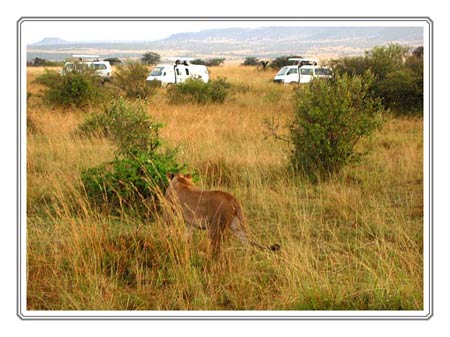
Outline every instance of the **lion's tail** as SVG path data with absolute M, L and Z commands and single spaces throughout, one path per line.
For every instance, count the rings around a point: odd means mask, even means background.
M 248 230 L 246 221 L 243 213 L 242 208 L 238 203 L 235 208 L 236 215 L 231 224 L 231 228 L 234 234 L 239 238 L 242 243 L 246 245 L 250 244 L 254 247 L 264 250 L 268 249 L 272 251 L 277 251 L 281 249 L 280 244 L 273 244 L 269 246 L 262 245 L 256 241 L 249 238 Z

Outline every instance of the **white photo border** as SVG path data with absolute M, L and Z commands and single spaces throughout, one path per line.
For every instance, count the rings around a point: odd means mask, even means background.
M 433 315 L 433 119 L 433 21 L 428 17 L 215 17 L 64 17 L 20 17 L 17 22 L 17 186 L 17 316 L 23 320 L 429 320 Z M 323 25 L 384 26 L 410 26 L 423 27 L 424 65 L 424 122 L 423 126 L 424 158 L 423 197 L 424 197 L 423 258 L 424 285 L 423 292 L 423 310 L 411 311 L 289 311 L 45 311 L 27 310 L 26 305 L 27 296 L 26 271 L 26 132 L 26 73 L 26 47 L 22 39 L 22 24 L 35 21 L 47 21 L 51 22 L 66 21 L 93 21 L 97 22 L 116 21 L 225 21 L 233 22 L 246 21 L 274 22 L 289 21 L 311 25 Z

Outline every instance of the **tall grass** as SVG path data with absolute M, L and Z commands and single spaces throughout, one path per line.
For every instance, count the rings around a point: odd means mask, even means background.
M 423 151 L 422 118 L 393 118 L 371 137 L 359 143 L 360 151 L 367 153 L 360 162 L 347 167 L 338 175 L 326 182 L 311 184 L 294 175 L 288 168 L 290 147 L 286 144 L 264 138 L 264 118 L 275 116 L 284 122 L 292 117 L 292 88 L 271 84 L 272 72 L 256 72 L 252 67 L 224 67 L 211 68 L 212 77 L 225 76 L 238 90 L 223 104 L 194 105 L 190 104 L 171 105 L 166 102 L 163 87 L 147 106 L 148 113 L 165 124 L 160 136 L 169 144 L 179 148 L 178 159 L 199 173 L 200 188 L 225 190 L 234 194 L 242 203 L 253 235 L 263 243 L 281 242 L 282 250 L 277 254 L 248 250 L 231 236 L 225 241 L 223 256 L 218 260 L 212 259 L 206 232 L 196 231 L 189 242 L 182 221 L 176 217 L 173 226 L 166 226 L 162 218 L 144 221 L 125 214 L 114 216 L 91 208 L 81 184 L 80 173 L 83 169 L 111 160 L 114 152 L 112 145 L 102 137 L 82 138 L 74 132 L 84 118 L 83 111 L 51 110 L 40 103 L 39 86 L 31 81 L 36 75 L 33 68 L 29 73 L 29 100 L 28 113 L 37 129 L 27 135 L 27 304 L 29 310 L 338 310 L 386 309 L 420 310 L 423 306 Z

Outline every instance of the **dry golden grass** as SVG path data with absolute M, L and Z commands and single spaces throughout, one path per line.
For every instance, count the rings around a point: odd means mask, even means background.
M 282 250 L 277 254 L 249 251 L 233 238 L 226 241 L 224 255 L 217 261 L 210 258 L 207 238 L 204 232 L 195 232 L 193 242 L 186 242 L 183 223 L 179 221 L 167 228 L 160 219 L 145 223 L 130 216 L 117 217 L 100 213 L 89 205 L 80 181 L 81 170 L 113 159 L 113 147 L 103 138 L 85 139 L 72 134 L 87 112 L 49 108 L 42 104 L 39 92 L 43 88 L 32 81 L 42 69 L 30 69 L 28 75 L 29 106 L 28 115 L 36 129 L 27 135 L 27 309 L 58 310 L 268 310 L 387 309 L 420 310 L 423 306 L 423 151 L 422 120 L 415 118 L 389 119 L 381 130 L 358 145 L 367 154 L 361 162 L 346 167 L 343 172 L 329 181 L 313 185 L 289 173 L 289 145 L 270 139 L 265 140 L 263 120 L 274 116 L 285 122 L 292 116 L 291 87 L 272 85 L 273 71 L 259 72 L 250 67 L 225 66 L 211 69 L 212 78 L 224 76 L 234 85 L 234 95 L 224 103 L 200 106 L 191 104 L 171 105 L 166 103 L 163 88 L 148 104 L 148 113 L 165 124 L 161 135 L 166 143 L 179 148 L 178 159 L 199 172 L 201 188 L 227 190 L 241 200 L 254 236 L 264 243 L 281 242 Z

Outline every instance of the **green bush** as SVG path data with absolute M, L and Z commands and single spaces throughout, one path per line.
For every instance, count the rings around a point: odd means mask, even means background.
M 219 78 L 216 80 L 211 81 L 207 84 L 210 86 L 210 90 L 209 95 L 212 102 L 219 103 L 223 103 L 225 100 L 229 92 L 230 87 L 231 89 L 231 84 L 224 78 Z
M 302 56 L 293 55 L 289 55 L 291 56 L 281 56 L 271 61 L 270 67 L 274 69 L 280 69 L 285 66 L 292 65 L 293 63 L 293 61 L 289 61 L 289 58 L 299 58 Z
M 141 101 L 131 103 L 122 98 L 112 102 L 112 103 L 103 113 L 89 116 L 79 129 L 79 133 L 84 129 L 87 134 L 102 133 L 112 140 L 116 147 L 116 155 L 113 161 L 96 167 L 87 169 L 82 172 L 81 178 L 88 197 L 97 205 L 115 209 L 119 206 L 138 210 L 145 206 L 149 199 L 156 200 L 158 192 L 166 188 L 166 172 L 182 172 L 186 166 L 178 164 L 175 159 L 176 152 L 172 149 L 164 149 L 158 134 L 162 124 L 152 120 L 147 114 Z
M 385 47 L 375 47 L 364 56 L 356 57 L 348 57 L 334 61 L 334 69 L 337 74 L 361 75 L 369 70 L 376 76 L 372 88 L 374 95 L 381 98 L 384 106 L 399 115 L 410 114 L 422 114 L 423 106 L 423 47 L 416 48 L 411 54 L 408 47 L 403 46 L 396 44 L 391 44 Z
M 295 95 L 296 108 L 294 119 L 290 126 L 290 139 L 293 145 L 291 160 L 294 168 L 313 180 L 320 178 L 325 178 L 337 172 L 350 161 L 356 158 L 355 146 L 360 138 L 368 135 L 379 125 L 382 108 L 379 99 L 374 99 L 370 91 L 374 78 L 368 73 L 363 77 L 357 76 L 351 77 L 346 75 L 342 76 L 337 75 L 335 79 L 329 80 L 315 80 L 306 86 L 298 89 Z
M 92 113 L 86 116 L 84 122 L 77 127 L 76 134 L 84 136 L 105 136 L 111 138 L 117 146 L 117 153 L 121 155 L 133 154 L 134 152 L 151 151 L 159 145 L 159 140 L 158 133 L 162 124 L 152 121 L 150 117 L 146 113 L 144 101 L 127 101 L 124 97 L 119 97 L 106 106 L 102 112 Z
M 45 67 L 43 66 L 50 67 L 61 66 L 65 63 L 62 61 L 50 61 L 46 59 L 38 58 L 40 57 L 36 57 L 32 59 L 31 64 L 32 65 L 38 67 Z
M 228 95 L 231 84 L 224 78 L 218 78 L 217 80 L 213 80 L 206 83 L 199 79 L 188 79 L 182 83 L 169 87 L 167 91 L 167 96 L 170 104 L 191 103 L 205 104 L 208 103 L 223 103 Z
M 121 97 L 112 101 L 109 106 L 105 107 L 104 111 L 99 113 L 94 113 L 87 116 L 82 124 L 77 129 L 77 134 L 90 136 L 95 135 L 105 136 L 110 138 L 116 146 L 116 154 L 123 156 L 132 156 L 138 153 L 146 152 L 151 153 L 157 150 L 161 144 L 159 136 L 159 130 L 162 126 L 162 124 L 151 119 L 147 113 L 143 101 L 137 101 L 131 102 Z
M 199 59 L 195 59 L 191 61 L 191 64 L 200 65 L 204 65 L 209 67 L 212 66 L 219 66 L 223 64 L 225 60 L 225 58 L 213 58 L 211 59 L 205 59 L 207 60 Z
M 117 157 L 111 162 L 92 168 L 83 171 L 81 177 L 88 198 L 92 201 L 94 205 L 106 207 L 114 210 L 119 207 L 123 208 L 132 209 L 135 211 L 148 209 L 157 199 L 159 191 L 164 191 L 167 186 L 166 172 L 180 172 L 185 169 L 185 166 L 178 164 L 175 159 L 175 152 L 167 151 L 164 153 L 156 153 L 142 152 L 130 157 Z
M 115 74 L 115 82 L 118 87 L 123 91 L 124 95 L 128 98 L 135 98 L 144 99 L 148 98 L 153 95 L 156 91 L 156 87 L 150 83 L 147 83 L 146 79 L 148 75 L 148 71 L 147 67 L 138 61 L 130 61 L 123 65 L 117 67 Z
M 247 66 L 257 66 L 259 63 L 259 59 L 255 57 L 246 57 L 243 63 L 242 64 L 242 65 Z
M 366 56 L 360 56 L 344 57 L 340 59 L 331 61 L 335 73 L 343 75 L 344 74 L 352 75 L 353 76 L 357 75 L 359 76 L 363 75 L 367 71 L 368 71 L 370 67 L 369 60 L 366 53 Z
M 43 98 L 46 103 L 53 106 L 73 107 L 80 108 L 90 105 L 95 105 L 100 103 L 105 98 L 106 92 L 103 87 L 101 81 L 93 73 L 88 71 L 79 73 L 80 72 L 70 72 L 62 76 L 58 73 L 59 72 L 46 70 L 43 74 L 36 79 L 37 82 L 46 86 L 47 87 L 44 91 Z
M 125 156 L 133 156 L 139 153 L 155 153 L 161 145 L 161 141 L 159 137 L 159 130 L 162 126 L 162 124 L 151 119 L 146 112 L 144 104 L 138 102 L 130 103 L 122 98 L 113 102 L 113 103 L 107 110 L 109 134 L 117 147 L 117 154 Z
M 107 58 L 103 60 L 106 61 L 110 63 L 110 65 L 118 65 L 122 63 L 122 62 L 119 58 L 115 57 L 110 57 L 112 58 Z

